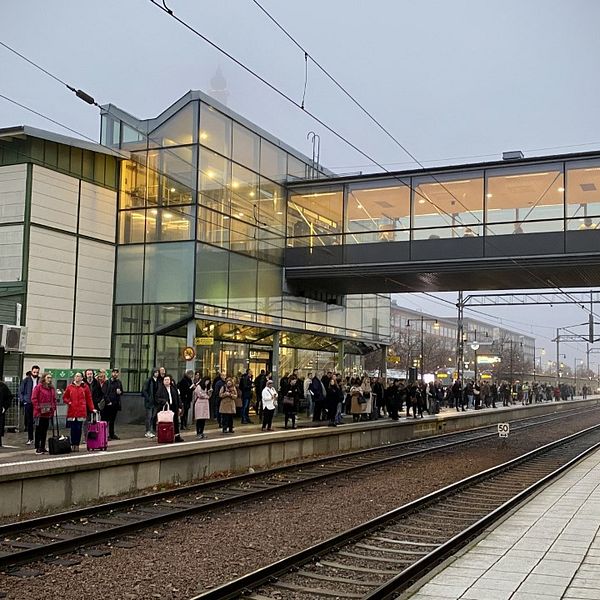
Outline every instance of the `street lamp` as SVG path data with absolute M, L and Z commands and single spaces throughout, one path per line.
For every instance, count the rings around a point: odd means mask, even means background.
M 419 362 L 420 370 L 420 378 L 422 382 L 424 378 L 424 322 L 434 322 L 433 327 L 435 330 L 439 330 L 439 323 L 438 319 L 428 318 L 424 318 L 422 315 L 419 320 L 420 320 L 420 358 Z M 408 319 L 406 324 L 409 328 L 412 320 Z
M 472 349 L 474 352 L 474 378 L 475 384 L 477 381 L 478 373 L 478 369 L 477 350 L 479 349 L 480 345 L 475 339 L 470 345 Z

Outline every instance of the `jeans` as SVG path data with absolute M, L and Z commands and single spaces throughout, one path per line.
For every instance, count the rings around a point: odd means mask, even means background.
M 145 408 L 145 420 L 146 432 L 150 432 L 155 433 L 155 416 L 156 412 L 154 408 Z
M 80 445 L 82 432 L 83 421 L 78 421 L 74 420 L 72 421 L 68 421 L 70 428 L 70 433 L 71 445 L 78 446 Z
M 250 422 L 249 416 L 249 412 L 251 397 L 251 395 L 244 395 L 242 398 L 242 407 L 241 420 L 242 424 Z
M 35 429 L 35 449 L 45 450 L 47 433 L 49 426 L 50 417 L 38 417 L 38 424 Z
M 27 429 L 28 437 L 28 441 L 34 440 L 34 428 L 33 405 L 30 401 L 24 404 L 24 412 L 25 428 Z

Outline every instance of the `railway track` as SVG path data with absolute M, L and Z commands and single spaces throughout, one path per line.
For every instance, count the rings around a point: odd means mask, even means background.
M 49 560 L 55 559 L 57 555 L 75 551 L 79 548 L 94 545 L 173 520 L 222 507 L 232 503 L 252 499 L 327 478 L 357 472 L 362 469 L 379 467 L 391 462 L 482 440 L 497 436 L 496 425 L 389 445 L 380 448 L 357 451 L 233 477 L 221 480 L 196 484 L 175 489 L 64 512 L 0 526 L 0 568 L 5 569 L 43 558 Z M 594 408 L 518 420 L 511 423 L 512 433 L 565 418 L 600 411 Z
M 196 596 L 190 600 L 230 600 L 242 597 L 247 600 L 322 600 L 327 598 L 373 600 L 392 600 L 424 573 L 455 552 L 503 515 L 574 464 L 600 448 L 600 424 L 544 446 L 517 458 L 448 486 L 291 556 L 230 582 Z

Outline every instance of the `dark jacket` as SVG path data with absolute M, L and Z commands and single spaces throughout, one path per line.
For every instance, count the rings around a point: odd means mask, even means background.
M 186 375 L 184 375 L 177 385 L 181 402 L 185 406 L 191 406 L 193 393 L 193 380 Z
M 31 402 L 31 397 L 34 385 L 33 384 L 34 382 L 32 377 L 28 376 L 23 379 L 19 387 L 19 392 L 18 396 L 21 404 L 26 404 Z M 40 378 L 38 377 L 37 383 L 39 384 Z
M 239 385 L 241 393 L 243 398 L 247 398 L 251 397 L 252 393 L 252 388 L 253 384 L 252 377 L 248 373 L 244 373 L 240 379 Z
M 314 401 L 321 401 L 325 400 L 323 390 L 324 386 L 322 384 L 321 380 L 316 375 L 312 380 L 309 386 L 309 389 L 313 395 Z
M 259 400 L 260 400 L 262 396 L 262 392 L 266 386 L 266 382 L 267 380 L 266 375 L 262 373 L 258 375 L 254 381 L 254 385 L 256 390 L 257 398 Z
M 122 394 L 123 388 L 120 379 L 113 379 L 112 377 L 106 381 L 105 396 L 107 408 L 111 406 L 118 411 L 122 410 L 121 409 L 121 399 L 120 394 L 117 394 L 117 390 L 120 389 Z
M 171 411 L 172 410 L 176 415 L 179 409 L 183 407 L 179 395 L 178 390 L 175 384 L 171 383 L 170 387 L 171 395 L 171 401 L 169 401 L 169 395 L 165 386 L 162 382 L 158 387 L 156 394 L 156 399 L 162 409 L 166 403 Z
M 0 438 L 4 435 L 5 423 L 5 416 L 6 412 L 10 407 L 12 403 L 13 399 L 13 394 L 9 389 L 4 382 L 0 381 Z
M 143 386 L 142 391 L 142 395 L 144 399 L 144 405 L 145 409 L 159 408 L 159 403 L 156 399 L 156 394 L 158 387 L 160 384 L 158 378 L 156 380 L 151 375 L 146 381 Z
M 85 378 L 84 382 L 90 390 L 92 401 L 96 410 L 99 410 L 99 402 L 104 398 L 104 394 L 101 386 L 98 380 L 95 377 L 91 383 L 91 385 Z

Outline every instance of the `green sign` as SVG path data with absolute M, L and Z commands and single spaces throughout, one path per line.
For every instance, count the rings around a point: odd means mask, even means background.
M 80 373 L 84 376 L 85 369 L 47 369 L 44 371 L 51 374 L 54 380 L 64 380 L 73 379 L 76 373 Z M 110 377 L 110 369 L 105 371 L 107 378 Z M 93 371 L 97 374 L 99 371 L 95 370 Z

